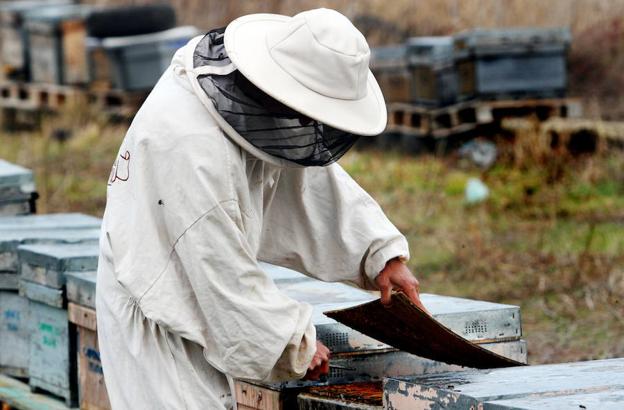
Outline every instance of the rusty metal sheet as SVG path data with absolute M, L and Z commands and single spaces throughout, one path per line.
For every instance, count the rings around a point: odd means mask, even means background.
M 397 293 L 392 296 L 392 305 L 385 307 L 377 300 L 342 310 L 327 311 L 326 315 L 356 330 L 396 348 L 432 360 L 479 369 L 518 366 L 525 364 L 497 354 L 467 340 L 447 328 L 413 304 L 403 293 Z

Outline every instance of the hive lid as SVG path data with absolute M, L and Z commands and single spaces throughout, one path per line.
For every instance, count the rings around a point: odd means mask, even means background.
M 328 316 L 346 325 L 393 347 L 413 354 L 422 357 L 441 362 L 475 368 L 491 368 L 520 366 L 524 364 L 487 350 L 480 346 L 462 337 L 430 316 L 409 300 L 407 296 L 402 293 L 394 293 L 392 297 L 392 303 L 388 306 L 382 305 L 380 299 L 349 308 L 325 312 Z
M 23 167 L 0 159 L 0 200 L 8 200 L 17 197 L 22 197 L 29 195 L 35 191 L 35 185 L 32 171 Z
M 82 243 L 90 243 L 94 244 L 98 242 L 100 229 L 68 229 L 64 230 L 54 229 L 47 229 L 37 230 L 25 229 L 23 230 L 0 230 L 0 272 L 17 272 L 18 268 L 18 256 L 17 249 L 19 245 L 34 244 L 46 244 L 61 243 L 65 244 Z
M 20 263 L 20 274 L 22 278 L 37 283 L 54 288 L 62 288 L 65 284 L 65 273 L 70 272 L 93 271 L 97 269 L 98 258 L 99 254 L 99 246 L 96 244 L 45 244 L 43 245 L 22 245 L 18 247 L 18 251 Z
M 5 217 L 0 218 L 0 231 L 11 231 L 29 229 L 85 229 L 94 228 L 99 229 L 101 223 L 101 219 L 88 215 L 77 213 L 59 213 L 57 214 L 27 215 L 25 216 Z

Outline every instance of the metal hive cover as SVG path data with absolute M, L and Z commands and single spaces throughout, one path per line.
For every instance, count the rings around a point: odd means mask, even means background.
M 495 368 L 525 365 L 487 350 L 463 338 L 427 314 L 416 306 L 402 293 L 397 293 L 392 296 L 392 305 L 385 307 L 377 300 L 346 309 L 325 312 L 328 316 L 386 344 L 418 356 L 442 362 L 475 368 Z
M 32 172 L 28 169 L 8 162 L 0 159 L 0 200 L 6 200 L 18 196 L 31 193 L 35 191 L 35 186 Z
M 11 231 L 27 229 L 87 229 L 92 228 L 99 229 L 101 224 L 101 219 L 88 215 L 77 213 L 59 213 L 55 214 L 49 214 L 6 217 L 0 218 L 0 231 Z
M 18 266 L 17 248 L 21 245 L 32 244 L 72 243 L 97 243 L 100 233 L 99 229 L 42 229 L 38 230 L 25 229 L 23 230 L 0 230 L 0 272 L 17 272 Z
M 22 245 L 18 247 L 19 256 L 22 263 L 26 263 L 33 266 L 42 267 L 60 272 L 79 271 L 93 270 L 97 269 L 97 264 L 99 253 L 99 246 L 96 244 L 44 244 L 40 245 Z
M 384 401 L 388 408 L 399 410 L 410 410 L 416 408 L 427 408 L 464 409 L 469 408 L 502 409 L 621 409 L 624 398 L 624 359 L 608 359 L 582 362 L 532 366 L 517 368 L 466 371 L 396 378 L 389 378 L 384 381 Z

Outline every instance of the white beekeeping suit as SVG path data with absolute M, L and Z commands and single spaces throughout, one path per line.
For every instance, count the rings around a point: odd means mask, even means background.
M 123 142 L 109 180 L 108 195 L 102 231 L 97 294 L 98 331 L 104 374 L 113 409 L 229 409 L 235 405 L 228 379 L 241 378 L 269 381 L 303 377 L 317 346 L 310 306 L 293 300 L 281 293 L 259 265 L 259 260 L 289 267 L 326 281 L 347 281 L 373 289 L 375 278 L 391 258 L 409 258 L 406 240 L 384 215 L 380 207 L 335 163 L 322 167 L 307 167 L 266 152 L 258 142 L 243 136 L 215 110 L 217 103 L 197 77 L 215 72 L 193 61 L 202 38 L 197 38 L 181 49 L 135 118 Z M 325 21 L 337 18 L 335 12 L 319 10 L 293 17 L 263 15 L 260 21 L 271 20 L 278 26 L 297 24 L 314 33 L 319 15 Z M 381 119 L 369 118 L 374 124 L 363 124 L 371 134 L 382 130 L 386 111 Z M 302 30 L 290 28 L 282 44 Z M 249 16 L 235 21 L 240 25 L 259 20 Z M 315 154 L 313 160 L 333 162 Z M 232 65 L 220 74 L 232 73 Z

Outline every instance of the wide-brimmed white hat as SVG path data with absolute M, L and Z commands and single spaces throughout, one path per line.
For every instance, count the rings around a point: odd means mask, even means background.
M 224 43 L 229 57 L 239 71 L 256 86 L 272 97 L 293 109 L 311 118 L 335 128 L 359 135 L 376 135 L 382 132 L 386 125 L 387 116 L 383 95 L 369 67 L 370 50 L 364 37 L 345 16 L 336 11 L 328 9 L 316 9 L 297 14 L 293 17 L 273 14 L 256 14 L 239 17 L 226 27 Z

